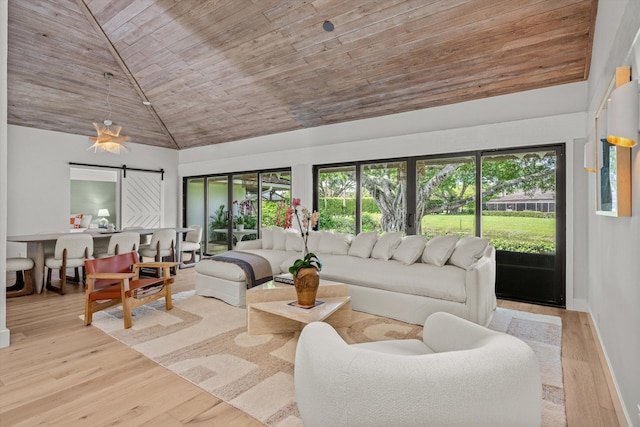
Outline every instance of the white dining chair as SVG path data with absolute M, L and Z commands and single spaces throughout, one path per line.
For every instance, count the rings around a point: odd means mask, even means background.
M 175 229 L 159 229 L 154 231 L 149 244 L 141 244 L 138 251 L 140 255 L 141 259 L 147 258 L 151 258 L 158 262 L 167 261 L 172 262 L 176 261 L 175 245 L 176 233 Z M 159 276 L 160 271 L 156 272 Z M 175 274 L 175 270 L 171 273 Z
M 140 234 L 132 231 L 123 232 L 114 234 L 110 237 L 108 246 L 106 252 L 97 253 L 93 256 L 96 258 L 103 258 L 127 252 L 138 252 L 140 244 Z
M 194 264 L 196 261 L 196 253 L 197 251 L 201 260 L 203 255 L 201 242 L 202 238 L 202 227 L 198 225 L 193 225 L 188 228 L 192 229 L 185 234 L 185 240 L 181 243 L 180 250 L 181 252 L 180 257 L 181 257 L 180 261 L 185 265 L 184 258 L 184 253 L 188 251 L 191 255 L 189 262 L 189 264 Z
M 46 289 L 65 295 L 66 281 L 72 281 L 79 284 L 84 283 L 83 277 L 84 275 L 84 260 L 92 258 L 93 254 L 93 237 L 89 234 L 80 233 L 60 236 L 56 241 L 54 252 L 53 256 L 45 258 L 46 282 Z M 60 272 L 60 283 L 59 288 L 51 284 L 51 271 L 57 268 Z M 67 268 L 73 268 L 75 271 L 75 277 L 67 277 Z M 80 269 L 83 269 L 83 276 L 80 275 Z

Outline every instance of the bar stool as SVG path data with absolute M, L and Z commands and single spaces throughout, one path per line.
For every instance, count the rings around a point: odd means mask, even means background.
M 33 280 L 31 270 L 34 266 L 33 260 L 29 258 L 19 257 L 15 257 L 6 259 L 6 272 L 16 272 L 16 284 L 6 288 L 6 297 L 14 297 L 32 294 L 34 289 L 33 286 Z

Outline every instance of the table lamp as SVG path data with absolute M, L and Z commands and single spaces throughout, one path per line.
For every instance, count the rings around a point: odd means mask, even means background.
M 108 220 L 106 217 L 110 216 L 108 209 L 102 208 L 104 209 L 99 209 L 97 216 L 101 217 L 99 220 L 99 228 L 107 228 Z

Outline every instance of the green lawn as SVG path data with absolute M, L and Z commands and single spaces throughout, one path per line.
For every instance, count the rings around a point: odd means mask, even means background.
M 522 252 L 547 253 L 555 251 L 555 218 L 547 218 L 515 217 L 505 216 L 483 216 L 483 225 L 482 236 L 491 239 L 491 244 L 500 250 Z M 474 215 L 451 215 L 435 214 L 422 217 L 422 234 L 430 238 L 436 235 L 457 234 L 461 236 L 475 235 Z M 334 230 L 341 232 L 353 232 L 353 217 L 341 216 L 335 216 Z M 369 218 L 366 225 L 363 217 L 363 231 L 374 231 L 381 232 L 379 225 L 380 214 L 366 214 Z
M 497 216 L 483 216 L 483 235 L 494 234 L 500 235 L 505 233 L 510 234 L 526 235 L 538 239 L 549 239 L 554 240 L 555 236 L 555 219 L 541 218 L 513 217 Z M 444 234 L 440 230 L 446 230 L 451 233 L 456 233 L 473 234 L 475 219 L 474 215 L 446 215 L 436 214 L 423 217 L 422 222 L 423 231 L 439 230 L 436 234 Z
M 491 239 L 493 245 L 502 250 L 511 250 L 527 252 L 553 252 L 555 248 L 555 219 L 541 218 L 494 216 L 483 216 L 482 233 L 483 237 Z M 422 222 L 422 234 L 429 237 L 447 234 L 474 235 L 474 215 L 445 215 L 437 214 L 423 217 Z

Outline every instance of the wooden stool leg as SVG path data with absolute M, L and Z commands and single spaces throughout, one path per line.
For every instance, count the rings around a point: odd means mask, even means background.
M 24 287 L 24 283 L 22 273 L 22 271 L 17 271 L 15 272 L 16 276 L 16 281 L 13 285 L 6 287 L 6 291 L 8 297 L 9 293 L 21 291 Z
M 66 273 L 66 268 L 65 271 L 61 271 L 60 278 L 60 283 L 59 292 L 62 296 L 63 295 L 65 294 L 66 278 L 67 280 Z
M 10 287 L 6 287 L 6 297 L 16 297 L 25 295 L 29 295 L 33 293 L 33 282 L 31 272 L 30 270 L 23 271 L 16 271 L 16 284 Z
M 25 278 L 25 282 L 24 289 L 25 289 L 27 293 L 25 294 L 32 294 L 34 290 L 33 276 L 31 270 L 27 270 L 24 272 Z

